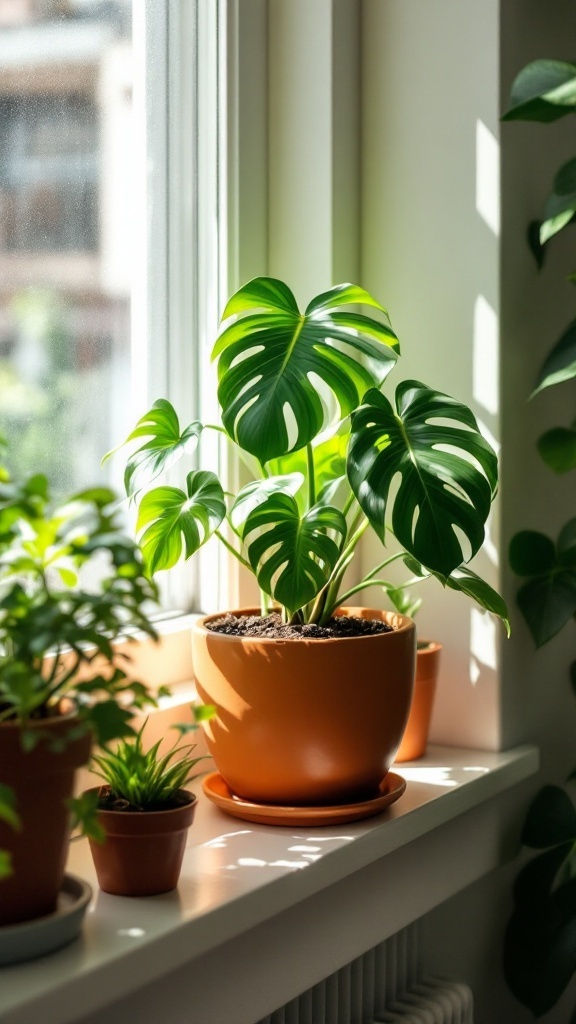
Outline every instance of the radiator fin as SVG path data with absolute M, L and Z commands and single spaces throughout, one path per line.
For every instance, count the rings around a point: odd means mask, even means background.
M 255 1024 L 473 1024 L 473 999 L 471 989 L 464 983 L 427 975 L 421 963 L 418 938 L 419 925 L 415 924 L 380 944 Z

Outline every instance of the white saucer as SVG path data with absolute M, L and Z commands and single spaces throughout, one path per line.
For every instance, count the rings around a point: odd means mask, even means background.
M 83 880 L 73 875 L 67 874 L 64 878 L 62 888 L 59 894 L 57 908 L 54 913 L 32 920 L 0 927 L 0 966 L 18 963 L 33 959 L 54 951 L 70 943 L 79 933 L 83 918 L 92 895 L 91 887 Z

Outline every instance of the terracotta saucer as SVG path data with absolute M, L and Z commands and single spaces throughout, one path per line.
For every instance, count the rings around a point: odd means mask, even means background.
M 398 799 L 403 793 L 406 787 L 406 780 L 393 772 L 388 772 L 380 787 L 380 794 L 372 799 L 352 804 L 329 806 L 281 806 L 257 803 L 243 799 L 235 795 L 218 772 L 214 772 L 204 778 L 202 784 L 204 792 L 209 799 L 227 813 L 241 819 L 259 823 L 286 826 L 328 825 L 351 822 L 376 815 Z

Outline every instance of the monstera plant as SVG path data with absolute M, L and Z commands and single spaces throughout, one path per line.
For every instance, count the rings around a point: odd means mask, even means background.
M 509 986 L 518 999 L 539 1017 L 555 1005 L 576 970 L 574 938 L 576 931 L 576 812 L 568 794 L 558 786 L 547 785 L 537 794 L 525 822 L 522 839 L 527 847 L 540 851 L 523 867 L 514 889 L 515 907 L 506 932 L 504 968 Z M 576 518 L 572 516 L 560 531 L 556 540 L 534 529 L 521 529 L 510 543 L 510 566 L 523 580 L 516 600 L 537 647 L 550 642 L 576 615 Z M 576 62 L 541 59 L 524 66 L 513 83 L 509 109 L 502 120 L 524 120 L 549 123 L 571 115 L 572 139 L 576 109 Z M 560 167 L 545 205 L 543 220 L 530 223 L 527 236 L 539 266 L 543 265 L 550 239 L 576 222 L 576 155 Z M 562 385 L 576 378 L 576 318 L 568 324 L 546 357 L 539 372 L 532 398 L 553 386 Z M 541 458 L 552 472 L 563 475 L 576 469 L 576 419 L 567 425 L 550 427 L 536 443 Z M 571 684 L 576 690 L 576 661 L 570 668 Z M 574 268 L 569 266 L 566 282 L 576 284 Z M 576 770 L 569 776 L 576 779 Z
M 290 289 L 281 281 L 261 276 L 244 285 L 229 299 L 223 314 L 223 326 L 214 346 L 223 427 L 194 422 L 182 428 L 171 403 L 158 399 L 124 442 L 132 446 L 125 470 L 126 493 L 138 504 L 137 528 L 149 574 L 171 568 L 183 555 L 187 559 L 214 534 L 258 582 L 263 614 L 274 604 L 280 607 L 285 624 L 326 624 L 340 604 L 364 588 L 379 585 L 399 602 L 408 601 L 385 576 L 386 567 L 403 559 L 411 575 L 410 584 L 431 575 L 507 621 L 504 601 L 466 565 L 482 545 L 486 520 L 497 488 L 497 458 L 467 406 L 415 379 L 400 382 L 392 399 L 381 390 L 399 357 L 399 344 L 384 307 L 368 292 L 353 284 L 340 284 L 315 297 L 302 313 Z M 192 453 L 206 430 L 223 431 L 252 472 L 253 479 L 232 496 L 211 469 L 190 469 L 181 488 L 168 484 L 149 486 L 155 478 Z M 342 583 L 363 534 L 370 527 L 385 545 L 394 535 L 396 548 L 348 589 Z

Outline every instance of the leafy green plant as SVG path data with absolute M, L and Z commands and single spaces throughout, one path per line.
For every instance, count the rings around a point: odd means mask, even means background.
M 64 697 L 76 704 L 79 720 L 76 735 L 90 729 L 99 744 L 134 732 L 129 722 L 135 708 L 155 701 L 145 685 L 130 679 L 125 671 L 127 652 L 113 643 L 130 629 L 139 629 L 154 639 L 157 635 L 146 611 L 156 597 L 156 588 L 146 575 L 139 549 L 119 528 L 114 494 L 104 487 L 82 492 L 58 509 L 51 509 L 46 476 L 38 473 L 20 482 L 11 479 L 6 470 L 0 470 L 0 723 L 16 721 L 22 725 L 24 746 L 32 747 L 41 730 L 25 728 L 28 722 L 56 715 Z
M 105 806 L 115 809 L 134 809 L 140 811 L 159 810 L 175 804 L 183 787 L 200 773 L 192 774 L 196 765 L 208 755 L 191 757 L 195 745 L 179 745 L 179 740 L 164 756 L 159 754 L 161 739 L 146 751 L 143 745 L 143 735 L 147 719 L 134 737 L 120 740 L 115 750 L 106 750 L 92 757 L 93 771 L 102 778 L 108 788 L 99 798 L 105 802 Z
M 527 847 L 544 851 L 532 858 L 520 872 L 514 890 L 515 908 L 507 929 L 504 950 L 504 966 L 507 982 L 514 995 L 539 1018 L 556 1004 L 576 970 L 576 812 L 568 795 L 559 786 L 546 785 L 537 795 L 528 812 L 521 840 Z M 523 579 L 516 601 L 538 648 L 556 636 L 576 614 L 576 518 L 571 518 L 562 528 L 556 541 L 536 530 L 521 530 L 510 540 L 510 563 L 514 572 Z M 502 120 L 527 120 L 548 123 L 576 112 L 576 63 L 543 59 L 534 61 L 521 70 L 512 86 L 511 107 Z M 551 194 L 546 201 L 543 220 L 530 224 L 527 237 L 540 267 L 544 264 L 545 249 L 551 238 L 576 220 L 576 156 L 563 165 L 556 173 Z M 576 318 L 568 325 L 542 364 L 531 399 L 548 388 L 576 378 Z M 536 446 L 545 464 L 558 475 L 576 469 L 576 419 L 567 427 L 553 427 L 540 437 Z M 572 686 L 576 688 L 576 662 L 571 665 Z M 567 274 L 568 282 L 576 283 L 576 273 Z
M 15 795 L 10 787 L 0 784 L 0 820 L 6 823 L 9 827 L 15 831 L 19 831 L 21 827 L 20 819 L 17 812 Z M 0 849 L 0 881 L 4 878 L 9 877 L 12 873 L 11 852 Z
M 276 602 L 286 623 L 327 623 L 339 605 L 366 587 L 379 585 L 404 609 L 410 598 L 382 574 L 392 562 L 403 559 L 412 576 L 407 585 L 431 575 L 507 621 L 506 607 L 499 595 L 465 565 L 482 546 L 486 521 L 497 486 L 497 459 L 467 406 L 415 380 L 401 381 L 391 402 L 381 390 L 399 355 L 399 344 L 384 307 L 368 292 L 352 284 L 341 284 L 315 297 L 301 313 L 290 289 L 281 281 L 260 276 L 246 284 L 229 299 L 223 314 L 223 326 L 214 346 L 223 427 L 194 422 L 181 429 L 176 411 L 166 399 L 157 400 L 124 442 L 133 448 L 124 471 L 127 495 L 138 504 L 137 529 L 149 574 L 171 568 L 181 557 L 190 558 L 213 534 L 259 582 L 263 615 Z M 205 430 L 221 430 L 250 469 L 253 479 L 234 496 L 227 493 L 213 471 L 192 468 L 180 489 L 174 485 L 150 486 L 153 480 L 195 449 Z M 368 527 L 385 543 L 393 535 L 400 546 L 348 590 L 342 580 Z M 373 316 L 355 310 L 367 306 Z

